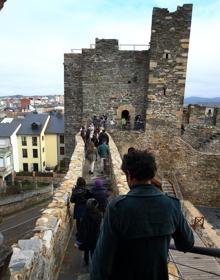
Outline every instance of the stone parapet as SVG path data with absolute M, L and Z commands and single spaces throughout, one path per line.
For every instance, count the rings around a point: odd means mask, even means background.
M 111 169 L 111 173 L 112 181 L 116 196 L 117 194 L 121 195 L 126 194 L 129 190 L 129 189 L 125 175 L 121 169 L 122 160 L 119 152 L 111 136 L 109 134 L 109 139 L 110 155 Z
M 10 273 L 10 280 L 22 280 L 26 279 L 33 280 L 40 280 L 57 279 L 58 273 L 72 229 L 72 221 L 69 208 L 68 198 L 73 186 L 74 186 L 78 177 L 82 175 L 84 160 L 84 143 L 80 136 L 77 134 L 75 139 L 76 143 L 75 149 L 70 161 L 69 170 L 66 175 L 64 181 L 55 193 L 52 201 L 44 211 L 41 217 L 37 220 L 35 229 L 34 230 L 35 234 L 30 240 L 19 240 L 17 244 L 13 246 L 13 254 L 9 265 Z

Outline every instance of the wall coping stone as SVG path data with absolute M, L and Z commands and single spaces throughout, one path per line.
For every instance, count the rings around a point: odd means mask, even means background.
M 108 134 L 109 138 L 110 156 L 111 163 L 112 167 L 112 173 L 113 178 L 112 178 L 115 185 L 117 191 L 119 195 L 123 195 L 125 194 L 130 190 L 127 183 L 126 177 L 124 173 L 121 169 L 122 160 L 119 152 L 117 147 L 112 138 L 111 135 Z

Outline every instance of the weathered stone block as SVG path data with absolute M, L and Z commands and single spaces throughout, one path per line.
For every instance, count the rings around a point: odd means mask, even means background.
M 42 248 L 42 242 L 41 240 L 32 238 L 33 239 L 25 240 L 20 240 L 18 241 L 18 245 L 20 249 L 25 251 L 26 250 L 30 250 L 35 252 L 35 253 L 39 252 Z
M 188 49 L 189 48 L 189 44 L 185 43 L 181 44 L 181 47 L 185 49 Z

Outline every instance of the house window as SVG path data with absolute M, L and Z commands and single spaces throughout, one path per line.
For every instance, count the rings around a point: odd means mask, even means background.
M 23 158 L 27 158 L 28 156 L 28 154 L 27 149 L 22 149 L 22 154 Z
M 65 151 L 64 147 L 60 147 L 60 155 L 65 155 Z
M 39 171 L 38 166 L 38 164 L 37 163 L 33 163 L 33 171 L 38 172 Z
M 60 144 L 64 144 L 64 135 L 60 135 Z
M 42 141 L 44 141 L 44 136 L 42 136 Z
M 43 153 L 45 150 L 43 146 L 42 151 Z
M 28 163 L 23 163 L 23 171 L 28 172 Z
M 32 137 L 32 144 L 33 146 L 37 146 L 37 137 Z
M 45 166 L 45 160 L 43 163 L 43 166 Z
M 22 140 L 22 146 L 27 146 L 27 140 L 25 136 L 21 138 Z
M 33 149 L 33 158 L 38 158 L 38 150 L 37 149 Z

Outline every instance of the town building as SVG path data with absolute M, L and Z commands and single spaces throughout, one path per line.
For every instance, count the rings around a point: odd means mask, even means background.
M 46 166 L 46 155 L 45 146 L 46 148 L 45 139 L 45 131 L 50 118 L 49 115 L 45 114 L 32 113 L 28 113 L 25 117 L 20 128 L 17 133 L 18 148 L 19 156 L 19 170 L 22 171 L 30 171 L 28 172 L 34 171 L 38 172 L 39 171 L 44 171 Z
M 50 169 L 54 169 L 54 167 L 58 165 L 59 167 L 60 162 L 64 159 L 65 155 L 64 131 L 64 116 L 62 113 L 56 112 L 52 113 L 50 113 L 50 118 L 47 127 L 45 131 L 45 140 L 46 146 L 45 144 L 46 156 L 46 166 Z
M 0 187 L 2 187 L 6 186 L 7 182 L 13 182 L 14 178 L 14 171 L 19 171 L 18 149 L 17 142 L 17 136 L 16 134 L 19 129 L 21 125 L 20 121 L 8 118 L 5 118 L 0 124 Z

